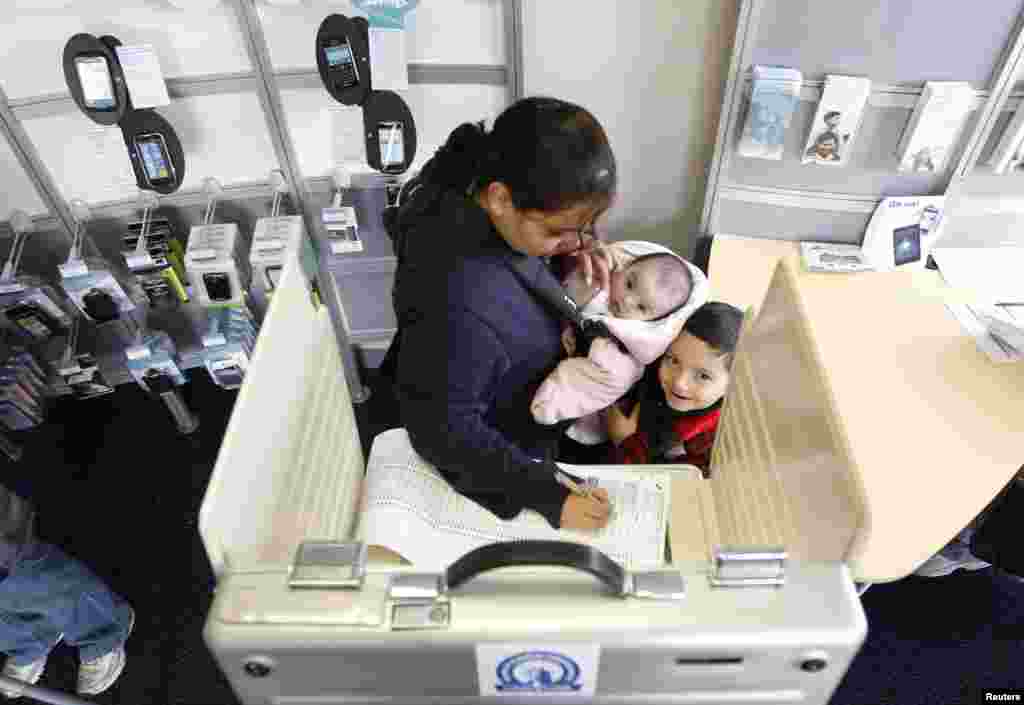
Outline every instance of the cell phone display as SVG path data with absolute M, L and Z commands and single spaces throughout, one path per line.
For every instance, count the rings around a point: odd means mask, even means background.
M 921 248 L 920 227 L 915 225 L 895 229 L 893 233 L 894 243 L 894 265 L 898 266 L 917 261 L 921 259 Z
M 323 48 L 324 59 L 330 72 L 334 75 L 335 81 L 341 89 L 346 89 L 358 85 L 359 79 L 354 56 L 350 45 L 346 39 L 332 39 Z
M 396 122 L 383 122 L 378 124 L 378 136 L 381 166 L 384 170 L 403 166 L 405 161 L 403 137 L 403 123 L 395 121 Z
M 76 69 L 82 90 L 84 103 L 89 109 L 109 111 L 116 109 L 116 100 L 111 79 L 110 66 L 105 56 L 79 56 L 74 59 Z
M 207 272 L 202 275 L 204 284 L 206 288 L 208 296 L 211 301 L 229 301 L 232 297 L 232 289 L 229 275 L 225 273 L 215 272 Z
M 161 186 L 173 183 L 174 179 L 173 167 L 167 151 L 166 144 L 162 136 L 155 133 L 138 136 L 135 140 L 137 154 L 142 163 L 145 179 L 152 186 Z

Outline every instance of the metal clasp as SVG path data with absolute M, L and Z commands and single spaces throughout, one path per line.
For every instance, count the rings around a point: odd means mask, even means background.
M 730 548 L 716 547 L 713 558 L 714 564 L 709 578 L 713 587 L 782 586 L 785 581 L 785 563 L 788 557 L 783 547 L 757 548 Z
M 447 595 L 447 588 L 443 574 L 433 573 L 406 573 L 392 575 L 388 590 L 390 602 L 391 627 L 395 630 L 444 629 L 450 625 L 451 613 L 451 604 Z
M 635 572 L 627 574 L 623 596 L 651 600 L 667 600 L 680 601 L 686 598 L 685 581 L 680 572 L 671 570 L 656 570 L 658 571 Z

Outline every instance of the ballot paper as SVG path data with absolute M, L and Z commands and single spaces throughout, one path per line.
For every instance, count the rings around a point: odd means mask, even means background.
M 496 542 L 524 540 L 551 540 L 577 542 L 597 548 L 628 569 L 652 569 L 663 565 L 668 517 L 670 490 L 669 474 L 665 472 L 625 470 L 608 467 L 586 467 L 575 473 L 572 465 L 563 465 L 567 472 L 594 477 L 608 493 L 613 510 L 608 526 L 594 532 L 553 529 L 539 513 L 526 509 L 512 520 L 502 520 L 478 504 L 455 491 L 435 468 L 416 454 L 404 429 L 393 429 L 376 437 L 368 461 L 360 514 L 359 538 L 369 545 L 385 547 L 399 554 L 419 569 L 442 570 L 473 549 Z
M 1024 305 L 967 304 L 948 302 L 946 306 L 968 334 L 974 337 L 978 347 L 991 361 L 999 363 L 1024 361 Z
M 940 247 L 933 250 L 932 255 L 944 280 L 952 287 L 970 292 L 980 301 L 992 303 L 1024 303 L 1024 247 L 1014 246 L 949 248 Z

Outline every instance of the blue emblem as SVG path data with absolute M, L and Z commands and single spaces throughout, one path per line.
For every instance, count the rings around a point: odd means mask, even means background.
M 499 691 L 512 692 L 520 691 L 541 692 L 569 692 L 581 690 L 582 685 L 579 681 L 580 675 L 580 668 L 574 660 L 562 654 L 545 651 L 527 651 L 506 658 L 499 662 L 496 669 L 498 681 L 495 688 Z

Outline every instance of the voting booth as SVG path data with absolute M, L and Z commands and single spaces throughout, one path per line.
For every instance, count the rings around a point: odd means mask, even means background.
M 312 306 L 294 262 L 282 278 L 237 401 L 200 514 L 200 531 L 219 583 L 204 637 L 238 696 L 244 703 L 456 703 L 574 697 L 585 702 L 783 702 L 826 703 L 866 636 L 866 624 L 853 579 L 888 569 L 892 579 L 913 571 L 916 559 L 946 540 L 941 536 L 887 564 L 884 547 L 865 542 L 872 518 L 845 437 L 846 420 L 838 414 L 801 297 L 799 277 L 787 266 L 779 267 L 759 316 L 745 323 L 709 480 L 689 466 L 662 466 L 672 471 L 672 501 L 666 561 L 658 570 L 634 573 L 620 568 L 614 581 L 558 566 L 515 566 L 473 575 L 423 571 L 358 544 L 358 510 L 367 450 L 361 447 L 327 311 Z

